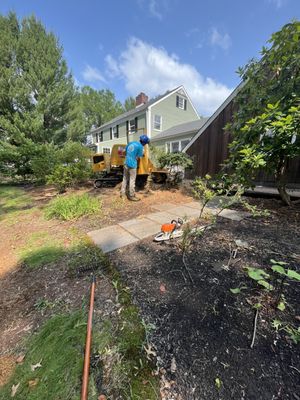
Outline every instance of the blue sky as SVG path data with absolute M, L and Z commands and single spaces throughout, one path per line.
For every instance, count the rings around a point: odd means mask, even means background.
M 15 11 L 19 18 L 33 14 L 37 16 L 47 28 L 55 33 L 64 49 L 64 55 L 78 85 L 87 84 L 97 89 L 109 89 L 114 92 L 118 100 L 123 101 L 130 95 L 134 97 L 143 90 L 150 98 L 183 84 L 187 90 L 197 109 L 203 115 L 209 115 L 217 108 L 239 82 L 239 78 L 235 71 L 253 57 L 259 57 L 259 51 L 269 38 L 271 34 L 293 19 L 300 19 L 300 0 L 292 0 L 129 0 L 0 0 L 0 14 L 6 14 L 11 10 Z

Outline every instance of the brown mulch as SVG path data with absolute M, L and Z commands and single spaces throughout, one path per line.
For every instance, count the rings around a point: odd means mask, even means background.
M 298 400 L 300 391 L 300 344 L 296 345 L 284 330 L 277 331 L 270 326 L 273 320 L 278 319 L 298 327 L 300 311 L 300 284 L 290 281 L 284 292 L 288 306 L 284 312 L 277 310 L 267 303 L 259 314 L 257 332 L 254 347 L 250 349 L 255 311 L 252 306 L 258 293 L 257 285 L 247 277 L 244 267 L 249 266 L 270 269 L 270 259 L 287 262 L 290 268 L 300 272 L 300 204 L 291 209 L 283 206 L 276 200 L 251 199 L 252 203 L 270 209 L 270 217 L 248 218 L 240 222 L 219 219 L 217 225 L 202 237 L 195 238 L 185 260 L 185 265 L 176 241 L 166 244 L 159 244 L 147 239 L 114 252 L 111 257 L 131 291 L 145 321 L 156 327 L 148 336 L 157 354 L 158 367 L 165 369 L 167 382 L 175 382 L 169 392 L 175 393 L 166 398 L 174 398 L 175 394 L 183 399 L 193 400 L 270 399 L 274 400 L 289 399 Z M 238 248 L 236 258 L 230 262 L 230 249 L 236 249 L 235 239 L 248 243 L 249 248 Z M 247 287 L 238 295 L 231 294 L 230 289 L 243 286 Z

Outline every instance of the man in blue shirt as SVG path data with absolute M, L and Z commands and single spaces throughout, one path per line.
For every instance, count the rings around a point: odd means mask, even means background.
M 149 138 L 145 135 L 141 135 L 139 142 L 130 142 L 126 147 L 126 156 L 124 164 L 123 179 L 120 195 L 121 197 L 125 197 L 127 187 L 129 184 L 129 192 L 128 199 L 132 201 L 139 201 L 140 199 L 135 196 L 135 183 L 137 171 L 137 158 L 143 157 L 144 151 L 143 147 L 150 142 Z

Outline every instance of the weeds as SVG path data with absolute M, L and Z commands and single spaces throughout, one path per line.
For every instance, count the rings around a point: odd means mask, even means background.
M 100 213 L 102 209 L 102 202 L 98 199 L 90 196 L 87 194 L 79 195 L 59 196 L 48 204 L 45 211 L 46 218 L 50 219 L 55 218 L 68 221 L 77 219 L 81 217 L 93 214 Z
M 271 259 L 271 268 L 266 271 L 266 270 L 260 268 L 246 267 L 245 269 L 249 278 L 256 282 L 258 286 L 259 292 L 254 301 L 252 301 L 252 305 L 255 310 L 255 321 L 253 339 L 251 345 L 253 347 L 257 322 L 257 319 L 259 311 L 270 306 L 274 309 L 283 312 L 286 308 L 288 304 L 284 292 L 284 288 L 289 285 L 288 281 L 300 282 L 300 274 L 294 270 L 287 268 L 287 263 Z M 271 324 L 276 331 L 283 328 L 296 345 L 300 340 L 300 327 L 296 328 L 292 325 L 281 321 L 277 319 L 274 319 Z M 240 294 L 242 289 L 247 289 L 247 286 L 244 286 L 236 288 L 230 289 L 231 293 L 236 294 Z

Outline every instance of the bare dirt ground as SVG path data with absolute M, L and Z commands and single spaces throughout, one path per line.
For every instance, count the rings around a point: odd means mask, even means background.
M 259 313 L 256 339 L 253 348 L 249 347 L 253 331 L 254 310 L 252 306 L 257 293 L 256 285 L 245 274 L 244 267 L 248 265 L 268 269 L 272 258 L 287 262 L 291 268 L 299 272 L 300 256 L 300 205 L 289 210 L 276 200 L 249 199 L 255 204 L 272 212 L 269 217 L 249 218 L 239 223 L 219 218 L 218 224 L 203 237 L 195 238 L 189 251 L 184 265 L 178 242 L 163 244 L 154 243 L 150 238 L 110 254 L 109 258 L 119 270 L 126 285 L 130 287 L 134 302 L 139 306 L 143 318 L 149 325 L 150 354 L 156 353 L 154 360 L 160 369 L 165 387 L 164 399 L 199 400 L 232 399 L 259 400 L 300 399 L 300 346 L 295 344 L 285 330 L 271 328 L 271 322 L 276 319 L 297 327 L 300 319 L 299 298 L 299 284 L 291 283 L 285 290 L 287 305 L 286 310 L 280 312 L 267 304 Z M 54 189 L 26 188 L 27 193 L 33 198 L 32 206 L 0 221 L 0 317 L 1 324 L 0 341 L 0 364 L 6 365 L 8 375 L 12 372 L 11 354 L 16 358 L 23 349 L 24 338 L 36 330 L 46 318 L 58 310 L 67 310 L 80 307 L 89 290 L 89 279 L 71 274 L 66 264 L 67 256 L 60 261 L 35 270 L 26 268 L 22 262 L 19 250 L 26 244 L 29 237 L 40 232 L 47 232 L 51 239 L 60 241 L 67 252 L 71 249 L 74 239 L 88 231 L 151 212 L 153 205 L 163 202 L 182 203 L 192 200 L 186 193 L 179 191 L 156 190 L 149 194 L 138 193 L 143 198 L 138 204 L 120 200 L 118 188 L 94 190 L 86 186 L 75 192 L 88 192 L 102 200 L 103 212 L 100 216 L 83 218 L 73 222 L 47 221 L 43 216 L 43 207 L 55 194 Z M 108 281 L 102 280 L 97 289 L 97 304 L 109 304 L 113 296 L 113 289 Z M 237 248 L 237 257 L 230 261 L 230 251 L 236 248 L 235 239 L 246 241 L 248 248 Z M 230 289 L 243 286 L 248 287 L 238 295 L 231 294 Z M 0 375 L 3 383 L 8 378 Z
M 300 292 L 299 283 L 291 282 L 284 290 L 287 306 L 284 311 L 275 310 L 270 300 L 265 303 L 259 313 L 256 337 L 253 348 L 249 348 L 253 333 L 255 311 L 253 307 L 259 292 L 257 285 L 246 274 L 244 268 L 248 266 L 270 270 L 270 259 L 287 262 L 290 268 L 300 272 L 300 204 L 289 210 L 276 200 L 248 199 L 253 203 L 271 210 L 270 217 L 249 218 L 240 222 L 231 221 L 219 218 L 217 225 L 203 236 L 195 239 L 187 255 L 185 268 L 181 253 L 176 242 L 162 245 L 147 239 L 113 253 L 110 258 L 118 268 L 127 285 L 131 288 L 135 302 L 141 308 L 143 318 L 156 327 L 150 336 L 153 348 L 157 355 L 158 364 L 165 370 L 169 397 L 190 400 L 238 399 L 255 400 L 300 399 L 300 345 L 295 344 L 284 329 L 275 330 L 271 325 L 272 321 L 277 320 L 299 327 L 300 314 L 299 299 Z M 245 286 L 240 295 L 231 294 L 230 289 Z M 246 248 L 239 247 L 234 243 L 237 239 L 247 243 Z M 236 259 L 230 259 L 230 251 L 237 249 Z M 186 267 L 190 272 L 193 282 L 189 279 Z
M 73 250 L 74 241 L 85 236 L 87 231 L 129 219 L 135 216 L 142 215 L 152 210 L 152 205 L 171 200 L 174 204 L 188 201 L 189 197 L 177 190 L 170 192 L 158 189 L 150 194 L 138 193 L 142 200 L 138 204 L 120 199 L 118 188 L 94 190 L 89 186 L 70 192 L 79 193 L 88 193 L 100 199 L 103 205 L 101 213 L 97 216 L 83 218 L 77 221 L 65 222 L 54 220 L 48 220 L 44 218 L 43 208 L 57 194 L 53 188 L 46 188 L 24 187 L 25 191 L 32 198 L 32 202 L 29 206 L 14 209 L 7 215 L 0 215 L 0 319 L 1 323 L 0 338 L 0 387 L 5 382 L 13 371 L 14 361 L 23 350 L 24 339 L 38 328 L 49 316 L 58 312 L 71 310 L 80 308 L 84 299 L 88 298 L 89 288 L 89 282 L 88 273 L 81 278 L 70 272 L 68 265 L 69 252 Z M 47 243 L 59 243 L 65 253 L 60 260 L 36 269 L 27 268 L 22 259 L 22 250 L 24 246 L 30 247 L 32 236 L 35 240 L 35 244 L 42 244 L 46 236 Z M 114 297 L 111 282 L 102 278 L 99 283 L 96 290 L 97 304 L 102 304 L 104 308 Z

